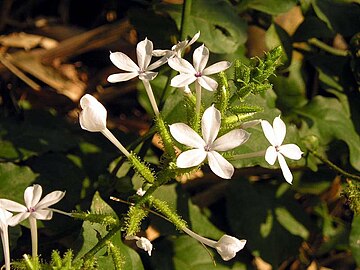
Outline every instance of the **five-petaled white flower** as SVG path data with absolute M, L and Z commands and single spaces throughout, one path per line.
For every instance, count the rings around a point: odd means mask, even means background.
M 10 258 L 9 243 L 8 230 L 9 220 L 12 218 L 13 214 L 4 209 L 0 207 L 0 233 L 2 242 L 4 258 L 5 262 L 5 268 L 6 270 L 10 270 Z
M 301 150 L 296 144 L 288 144 L 282 145 L 286 134 L 286 127 L 285 123 L 281 120 L 280 115 L 273 120 L 273 127 L 267 120 L 261 120 L 261 124 L 264 134 L 267 139 L 271 144 L 267 149 L 265 155 L 265 160 L 271 165 L 275 164 L 276 159 L 278 159 L 283 175 L 286 181 L 291 184 L 293 179 L 292 174 L 285 160 L 284 156 L 291 159 L 295 160 L 299 160 L 301 157 L 303 152 Z
M 248 140 L 250 134 L 242 129 L 235 129 L 217 139 L 217 136 L 220 129 L 221 119 L 221 113 L 213 106 L 206 109 L 202 117 L 201 124 L 203 139 L 189 126 L 183 123 L 177 123 L 170 125 L 170 131 L 173 137 L 179 142 L 195 149 L 185 151 L 180 154 L 177 159 L 177 166 L 180 168 L 187 168 L 197 166 L 203 162 L 207 158 L 211 170 L 217 175 L 225 179 L 230 179 L 234 172 L 234 166 L 218 153 L 218 151 L 226 151 L 241 145 Z
M 235 257 L 237 252 L 243 249 L 247 241 L 243 239 L 241 240 L 237 239 L 237 238 L 227 235 L 223 235 L 214 246 L 224 261 L 227 261 Z
M 56 191 L 52 192 L 47 195 L 41 200 L 40 199 L 42 195 L 42 187 L 37 184 L 26 188 L 24 195 L 25 206 L 19 203 L 10 200 L 4 199 L 0 199 L 0 207 L 13 212 L 19 212 L 11 218 L 10 218 L 8 223 L 10 226 L 14 226 L 18 224 L 22 221 L 30 217 L 41 220 L 51 220 L 53 213 L 53 209 L 48 207 L 55 204 L 61 200 L 65 196 L 65 192 L 60 191 Z
M 163 63 L 159 62 L 156 62 L 150 65 L 153 49 L 153 43 L 146 38 L 137 44 L 136 52 L 138 65 L 129 57 L 125 54 L 121 52 L 110 53 L 110 59 L 115 66 L 120 69 L 129 72 L 122 73 L 118 73 L 110 75 L 107 80 L 112 83 L 120 82 L 129 80 L 138 76 L 140 80 L 145 80 L 149 81 L 154 79 L 159 73 L 152 71 L 158 67 Z
M 196 81 L 204 88 L 210 91 L 214 91 L 218 88 L 218 83 L 213 79 L 208 76 L 225 70 L 230 67 L 231 63 L 227 61 L 218 62 L 206 68 L 205 68 L 209 58 L 209 50 L 203 45 L 194 50 L 193 56 L 193 66 L 187 60 L 178 57 L 174 57 L 168 60 L 169 66 L 180 73 L 180 74 L 171 79 L 171 86 L 178 87 L 185 87 Z
M 159 61 L 162 63 L 166 63 L 170 58 L 177 57 L 182 58 L 182 54 L 185 49 L 193 44 L 198 39 L 200 35 L 200 31 L 198 31 L 190 41 L 186 40 L 179 42 L 176 45 L 172 46 L 171 50 L 153 50 L 153 55 L 158 57 L 162 56 L 162 57 Z
M 147 252 L 148 252 L 148 255 L 151 256 L 151 251 L 152 253 L 153 246 L 150 241 L 146 238 L 145 237 L 131 236 L 126 236 L 125 239 L 128 240 L 136 240 L 136 244 L 138 248 L 142 249 Z
M 94 97 L 92 95 L 86 94 L 80 100 L 80 105 L 82 109 L 79 116 L 79 120 L 81 128 L 88 131 L 93 132 L 100 132 L 106 129 L 106 125 L 107 111 L 103 105 Z

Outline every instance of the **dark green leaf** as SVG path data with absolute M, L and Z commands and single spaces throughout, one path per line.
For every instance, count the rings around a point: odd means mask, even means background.
M 357 265 L 360 266 L 360 216 L 358 215 L 356 216 L 354 216 L 351 229 L 349 241 L 350 243 L 350 247 L 352 251 L 352 253 Z
M 268 14 L 275 15 L 283 13 L 285 13 L 295 6 L 297 2 L 296 0 L 269 0 L 265 1 L 259 0 L 246 0 L 244 1 L 240 1 L 239 7 L 241 10 L 246 9 L 253 9 L 261 11 Z

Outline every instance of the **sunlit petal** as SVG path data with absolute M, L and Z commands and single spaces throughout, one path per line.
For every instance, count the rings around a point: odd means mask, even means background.
M 295 160 L 297 160 L 301 159 L 303 153 L 299 147 L 295 144 L 287 144 L 279 147 L 279 152 L 285 156 L 286 157 Z
M 176 160 L 177 167 L 182 168 L 188 168 L 200 165 L 205 159 L 207 155 L 206 151 L 202 149 L 193 149 L 182 152 L 177 158 L 177 162 Z
M 217 63 L 216 63 L 204 69 L 202 72 L 203 75 L 209 75 L 218 73 L 227 69 L 231 66 L 231 62 L 226 61 L 222 61 Z
M 215 245 L 215 247 L 217 251 L 221 256 L 224 261 L 227 261 L 235 257 L 237 252 L 238 252 L 243 249 L 247 241 L 243 239 L 241 240 L 238 239 L 234 237 L 227 235 L 223 235 Z
M 80 124 L 81 128 L 93 132 L 98 132 L 104 130 L 106 126 L 107 111 L 103 105 L 99 102 L 92 96 L 86 93 L 80 100 L 80 104 L 83 110 L 80 112 L 79 119 Z
M 186 47 L 190 46 L 191 45 L 195 42 L 197 41 L 197 40 L 200 36 L 200 31 L 198 31 L 189 42 Z
M 196 148 L 204 148 L 205 144 L 204 140 L 191 128 L 187 125 L 183 123 L 177 123 L 170 125 L 170 131 L 171 135 L 175 138 L 175 140 L 185 145 Z
M 206 144 L 206 145 L 211 146 L 218 134 L 220 128 L 221 120 L 221 115 L 220 111 L 215 108 L 213 104 L 212 106 L 206 109 L 202 117 L 201 124 L 203 138 Z
M 139 75 L 138 71 L 134 71 L 136 72 L 124 73 L 119 73 L 113 74 L 109 76 L 108 75 L 107 81 L 111 83 L 115 83 L 120 82 L 127 81 L 138 76 Z
M 53 213 L 53 211 L 48 209 L 40 209 L 30 214 L 33 216 L 33 217 L 39 220 L 48 220 L 52 219 Z
M 250 135 L 251 134 L 245 131 L 246 130 L 239 129 L 235 129 L 222 136 L 215 140 L 211 147 L 212 150 L 221 151 L 226 151 L 234 148 L 244 143 L 249 139 Z
M 293 177 L 293 176 L 286 162 L 284 157 L 280 154 L 278 154 L 278 159 L 280 166 L 281 169 L 284 177 L 286 181 L 290 184 L 292 183 Z
M 193 64 L 196 71 L 197 72 L 202 72 L 205 68 L 209 58 L 209 52 L 208 48 L 204 46 L 204 44 L 202 45 L 196 49 L 195 50 L 193 54 Z
M 133 72 L 137 72 L 139 69 L 139 68 L 132 59 L 125 54 L 121 52 L 113 52 L 115 53 L 110 53 L 110 59 L 113 64 L 118 68 L 125 71 Z
M 153 43 L 149 40 L 146 37 L 145 39 L 137 44 L 136 52 L 137 54 L 137 59 L 139 67 L 141 71 L 145 71 L 149 65 L 152 57 L 153 45 Z
M 171 86 L 176 87 L 184 87 L 192 83 L 196 80 L 196 77 L 192 74 L 181 73 L 173 78 L 172 78 L 171 82 Z
M 26 205 L 28 209 L 33 206 L 34 206 L 39 202 L 42 195 L 42 188 L 40 185 L 36 184 L 32 186 L 30 186 L 25 189 L 24 196 L 25 205 Z
M 209 151 L 207 157 L 208 155 L 208 162 L 211 170 L 218 176 L 225 179 L 230 179 L 234 172 L 234 166 L 218 153 L 215 151 Z
M 278 152 L 277 152 L 275 147 L 273 146 L 269 146 L 266 151 L 265 155 L 265 159 L 270 165 L 274 165 L 275 162 L 277 158 L 278 154 Z
M 277 144 L 277 140 L 276 140 L 273 128 L 269 122 L 265 120 L 261 120 L 261 124 L 263 131 L 264 134 L 267 139 L 270 143 L 271 145 L 276 146 Z
M 286 127 L 285 123 L 281 120 L 280 116 L 279 116 L 275 118 L 273 122 L 273 128 L 275 136 L 276 141 L 276 145 L 280 146 L 282 144 L 286 134 Z
M 65 192 L 59 191 L 53 191 L 45 196 L 35 207 L 36 207 L 36 211 L 38 211 L 40 209 L 46 208 L 58 202 L 65 196 Z
M 27 211 L 27 207 L 19 203 L 15 202 L 11 200 L 5 199 L 0 199 L 0 208 L 6 209 L 6 210 L 14 212 L 23 212 Z
M 174 57 L 168 60 L 168 62 L 169 66 L 173 69 L 181 73 L 186 73 L 191 74 L 195 76 L 196 72 L 196 71 L 192 65 L 186 60 L 182 58 L 176 57 Z
M 154 79 L 157 76 L 158 72 L 147 71 L 143 73 L 140 73 L 139 75 L 139 79 L 141 80 L 145 80 L 149 81 Z
M 21 222 L 26 219 L 30 216 L 30 212 L 22 212 L 18 214 L 17 214 L 12 217 L 8 219 L 8 225 L 11 226 L 15 226 Z
M 200 85 L 204 88 L 209 91 L 215 91 L 217 89 L 218 85 L 218 83 L 213 79 L 207 76 L 202 76 L 197 78 Z

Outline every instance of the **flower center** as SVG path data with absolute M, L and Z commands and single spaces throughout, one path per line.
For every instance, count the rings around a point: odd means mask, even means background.
M 202 76 L 201 72 L 196 72 L 195 77 L 197 77 L 197 78 Z
M 207 153 L 208 152 L 211 150 L 210 146 L 206 145 L 205 147 L 204 145 L 204 149 Z
M 36 211 L 37 210 L 33 207 L 30 207 L 28 210 L 28 212 L 32 213 Z
M 279 146 L 277 144 L 275 147 L 276 152 L 279 152 Z

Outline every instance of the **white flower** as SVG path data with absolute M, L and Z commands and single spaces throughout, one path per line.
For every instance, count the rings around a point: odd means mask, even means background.
M 13 214 L 4 209 L 0 207 L 0 231 L 3 249 L 4 258 L 5 262 L 5 268 L 6 270 L 10 270 L 10 255 L 9 246 L 8 227 L 9 221 Z
M 227 179 L 230 179 L 234 172 L 234 166 L 217 152 L 219 151 L 226 151 L 234 148 L 246 142 L 250 135 L 249 133 L 241 129 L 236 129 L 231 131 L 217 139 L 216 138 L 220 129 L 221 119 L 221 113 L 213 106 L 206 109 L 202 117 L 201 124 L 203 139 L 189 126 L 183 123 L 177 123 L 170 125 L 170 131 L 172 135 L 177 141 L 194 149 L 185 151 L 180 154 L 177 159 L 177 166 L 180 168 L 187 168 L 197 166 L 203 162 L 207 157 L 210 168 L 213 172 L 220 177 Z
M 41 220 L 50 220 L 53 214 L 53 210 L 48 206 L 55 204 L 61 200 L 65 196 L 65 192 L 60 191 L 56 191 L 52 192 L 47 195 L 41 200 L 40 199 L 42 195 L 42 187 L 37 184 L 26 188 L 24 195 L 25 206 L 16 202 L 10 200 L 4 199 L 0 199 L 0 207 L 13 212 L 20 212 L 11 218 L 10 217 L 8 225 L 13 226 L 18 224 L 22 221 L 30 217 Z
M 171 86 L 178 87 L 184 87 L 196 81 L 204 88 L 210 91 L 214 91 L 217 89 L 218 83 L 213 79 L 208 76 L 225 70 L 230 67 L 231 63 L 227 61 L 222 61 L 205 68 L 209 58 L 209 50 L 203 45 L 195 50 L 193 54 L 193 66 L 186 60 L 178 57 L 174 57 L 168 60 L 169 66 L 180 73 L 171 80 Z
M 172 46 L 171 50 L 153 50 L 153 55 L 159 57 L 159 56 L 163 56 L 159 61 L 161 60 L 165 64 L 168 60 L 169 59 L 176 56 L 177 57 L 181 58 L 182 56 L 183 51 L 188 47 L 192 45 L 198 39 L 200 35 L 200 31 L 198 31 L 190 41 L 186 40 L 179 42 L 176 45 Z
M 153 43 L 146 38 L 137 44 L 136 52 L 138 65 L 130 58 L 125 54 L 121 52 L 110 53 L 110 59 L 114 65 L 118 68 L 127 72 L 123 73 L 119 73 L 110 75 L 107 80 L 112 83 L 125 81 L 129 80 L 138 76 L 140 80 L 152 80 L 157 76 L 157 72 L 153 72 L 152 70 L 160 66 L 162 64 L 160 62 L 156 62 L 150 65 L 153 49 Z
M 138 188 L 140 189 L 137 189 L 136 193 L 137 195 L 142 197 L 146 192 L 146 190 L 141 189 L 143 188 Z
M 227 235 L 223 235 L 219 240 L 214 246 L 224 261 L 227 261 L 235 257 L 237 252 L 243 249 L 247 241 L 243 239 L 241 240 L 238 239 L 234 237 Z
M 147 252 L 148 252 L 148 255 L 151 256 L 151 251 L 152 253 L 153 246 L 150 241 L 146 238 L 145 237 L 131 236 L 126 236 L 125 239 L 128 240 L 136 240 L 136 244 L 138 248 L 142 249 Z
M 301 157 L 303 152 L 301 150 L 296 144 L 288 144 L 282 145 L 286 134 L 286 126 L 284 122 L 280 119 L 280 115 L 273 120 L 273 126 L 271 126 L 269 122 L 265 120 L 261 120 L 261 125 L 265 136 L 271 145 L 267 149 L 265 155 L 265 160 L 271 165 L 275 164 L 276 159 L 278 159 L 283 175 L 286 181 L 291 184 L 293 179 L 292 174 L 285 160 L 284 156 L 291 159 L 295 160 L 299 160 Z
M 82 109 L 79 116 L 79 120 L 81 128 L 93 132 L 100 132 L 106 129 L 106 125 L 107 111 L 103 105 L 94 97 L 92 95 L 86 94 L 80 100 L 80 105 Z
M 203 244 L 216 249 L 217 251 L 224 261 L 227 261 L 235 257 L 237 252 L 238 252 L 243 249 L 247 241 L 243 239 L 241 240 L 238 239 L 234 237 L 227 235 L 223 235 L 217 242 L 199 235 L 196 233 L 185 227 L 183 230 L 187 234 Z

